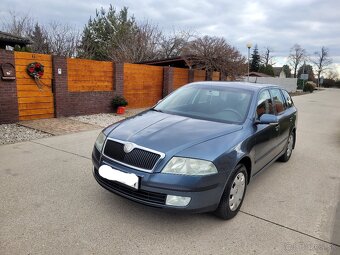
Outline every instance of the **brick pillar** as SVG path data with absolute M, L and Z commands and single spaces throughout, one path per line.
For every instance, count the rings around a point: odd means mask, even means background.
M 114 95 L 123 96 L 124 96 L 124 63 L 114 63 L 114 86 L 113 84 Z
M 174 90 L 173 86 L 173 82 L 174 70 L 172 67 L 164 67 L 163 70 L 163 98 L 167 96 L 169 94 Z
M 0 124 L 9 123 L 16 123 L 19 119 L 18 102 L 17 93 L 17 89 L 16 80 L 3 80 L 2 78 L 3 74 L 1 69 L 0 72 L 1 76 L 0 81 Z M 15 66 L 15 60 L 13 51 L 0 50 L 0 68 L 2 64 L 9 63 Z
M 194 82 L 194 69 L 189 69 L 189 75 L 188 79 L 189 83 L 192 82 Z
M 55 115 L 56 117 L 67 116 L 68 108 L 68 94 L 67 71 L 67 61 L 66 57 L 58 56 L 52 56 L 52 72 L 53 82 L 52 86 L 53 86 L 54 99 L 55 111 Z

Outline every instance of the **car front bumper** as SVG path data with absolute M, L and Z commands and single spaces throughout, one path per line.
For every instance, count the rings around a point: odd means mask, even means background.
M 155 173 L 148 173 L 132 169 L 118 164 L 109 160 L 104 159 L 99 163 L 98 152 L 95 148 L 92 156 L 93 166 L 93 173 L 94 177 L 99 184 L 106 189 L 116 194 L 136 202 L 149 206 L 171 210 L 191 212 L 203 212 L 214 211 L 217 207 L 224 189 L 225 181 L 226 177 L 225 172 L 207 176 L 187 176 L 171 174 Z M 139 190 L 135 189 L 115 181 L 108 180 L 100 176 L 98 172 L 99 167 L 104 164 L 120 171 L 134 173 L 139 177 Z M 167 205 L 166 202 L 167 195 L 190 197 L 191 199 L 187 206 L 177 206 Z

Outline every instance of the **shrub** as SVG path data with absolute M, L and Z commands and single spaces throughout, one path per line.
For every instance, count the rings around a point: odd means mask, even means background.
M 298 79 L 297 82 L 297 89 L 301 89 L 302 91 L 303 87 L 303 80 L 302 79 Z
M 308 82 L 304 85 L 303 91 L 305 92 L 309 92 L 312 93 L 314 91 L 315 87 L 312 83 Z
M 121 107 L 119 106 L 124 106 L 128 105 L 128 103 L 126 99 L 122 96 L 115 96 L 112 101 L 113 107 L 116 108 Z

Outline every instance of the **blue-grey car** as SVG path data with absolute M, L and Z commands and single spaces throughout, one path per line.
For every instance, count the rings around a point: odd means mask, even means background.
M 296 136 L 297 110 L 288 92 L 277 86 L 235 82 L 198 82 L 186 85 L 175 91 L 152 108 L 135 116 L 107 127 L 100 133 L 95 143 L 92 155 L 94 177 L 101 186 L 114 193 L 145 205 L 161 208 L 194 212 L 204 212 L 213 211 L 222 219 L 229 219 L 235 216 L 240 208 L 246 192 L 246 188 L 251 178 L 277 160 L 288 161 L 295 146 Z

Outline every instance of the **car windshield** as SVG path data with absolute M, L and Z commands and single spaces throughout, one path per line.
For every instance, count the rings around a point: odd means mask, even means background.
M 251 91 L 227 87 L 215 86 L 203 86 L 198 84 L 180 88 L 167 97 L 152 109 L 157 111 L 200 119 L 221 122 L 242 124 L 244 122 L 247 116 L 252 96 Z

